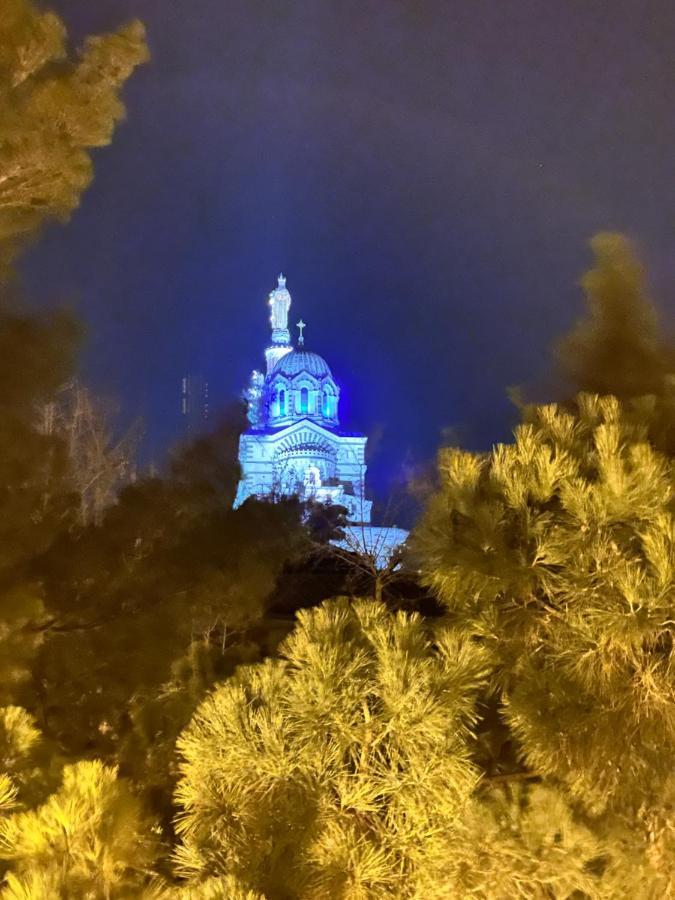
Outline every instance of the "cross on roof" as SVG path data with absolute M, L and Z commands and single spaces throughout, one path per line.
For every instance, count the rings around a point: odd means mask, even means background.
M 298 328 L 300 333 L 299 338 L 299 343 L 301 346 L 304 345 L 304 340 L 303 331 L 306 325 L 301 318 L 297 324 L 297 328 Z

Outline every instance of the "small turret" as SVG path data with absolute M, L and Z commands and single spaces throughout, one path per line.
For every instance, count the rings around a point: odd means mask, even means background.
M 244 396 L 247 406 L 247 415 L 250 425 L 254 428 L 260 428 L 264 427 L 263 389 L 264 389 L 264 376 L 258 370 L 254 370 L 251 374 L 249 384 L 244 392 Z

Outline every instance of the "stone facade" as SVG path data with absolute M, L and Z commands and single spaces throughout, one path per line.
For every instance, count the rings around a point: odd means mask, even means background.
M 266 497 L 290 495 L 338 504 L 347 508 L 350 522 L 370 523 L 372 502 L 365 498 L 365 457 L 366 435 L 343 432 L 339 426 L 339 388 L 326 361 L 319 355 L 305 349 L 302 333 L 305 324 L 300 320 L 298 347 L 292 345 L 287 323 L 291 299 L 283 274 L 269 298 L 272 332 L 270 345 L 265 352 L 266 372 L 253 371 L 246 395 L 250 427 L 240 438 L 239 460 L 242 472 L 235 505 L 241 505 L 249 496 Z

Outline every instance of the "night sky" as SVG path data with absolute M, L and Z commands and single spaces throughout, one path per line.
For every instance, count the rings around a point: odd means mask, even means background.
M 675 307 L 675 13 L 674 0 L 446 0 L 442 2 L 376 0 L 59 0 L 53 3 L 75 41 L 138 16 L 147 26 L 152 62 L 137 72 L 125 92 L 129 115 L 110 147 L 95 154 L 96 179 L 68 227 L 52 226 L 23 260 L 29 293 L 42 304 L 73 303 L 90 325 L 83 370 L 89 382 L 120 400 L 128 418 L 141 414 L 147 423 L 145 456 L 159 460 L 179 428 L 179 382 L 186 369 L 207 375 L 215 407 L 238 395 L 254 365 L 262 367 L 268 332 L 267 295 L 283 270 L 292 296 L 291 323 L 305 319 L 307 347 L 325 355 L 343 391 L 341 410 L 344 427 L 372 434 L 371 481 L 381 492 L 405 460 L 430 458 L 447 434 L 476 449 L 507 438 L 515 417 L 504 390 L 543 373 L 551 340 L 570 327 L 584 307 L 577 281 L 590 260 L 587 241 L 596 230 L 625 230 L 637 241 L 649 270 L 653 291 L 665 315 Z

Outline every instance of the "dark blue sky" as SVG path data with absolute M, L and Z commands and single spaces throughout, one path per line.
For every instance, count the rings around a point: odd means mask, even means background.
M 672 0 L 490 0 L 409 0 L 227 0 L 54 0 L 75 40 L 137 16 L 146 23 L 152 58 L 125 90 L 129 116 L 109 148 L 96 153 L 96 180 L 68 227 L 52 226 L 24 260 L 30 292 L 44 303 L 74 302 L 90 325 L 84 370 L 95 386 L 119 397 L 129 417 L 142 413 L 147 424 L 147 452 L 159 458 L 178 428 L 179 379 L 184 370 L 202 370 L 210 380 L 212 400 L 224 403 L 239 391 L 253 366 L 260 365 L 268 333 L 266 297 L 282 269 L 293 297 L 292 322 L 303 316 L 308 347 L 325 355 L 343 389 L 343 425 L 377 435 L 370 470 L 380 488 L 408 454 L 419 460 L 432 456 L 445 429 L 454 428 L 467 447 L 484 447 L 507 436 L 513 419 L 504 388 L 542 373 L 551 339 L 570 326 L 583 307 L 576 281 L 589 262 L 587 239 L 598 229 L 624 230 L 637 239 L 664 312 L 675 280 L 675 14 Z

